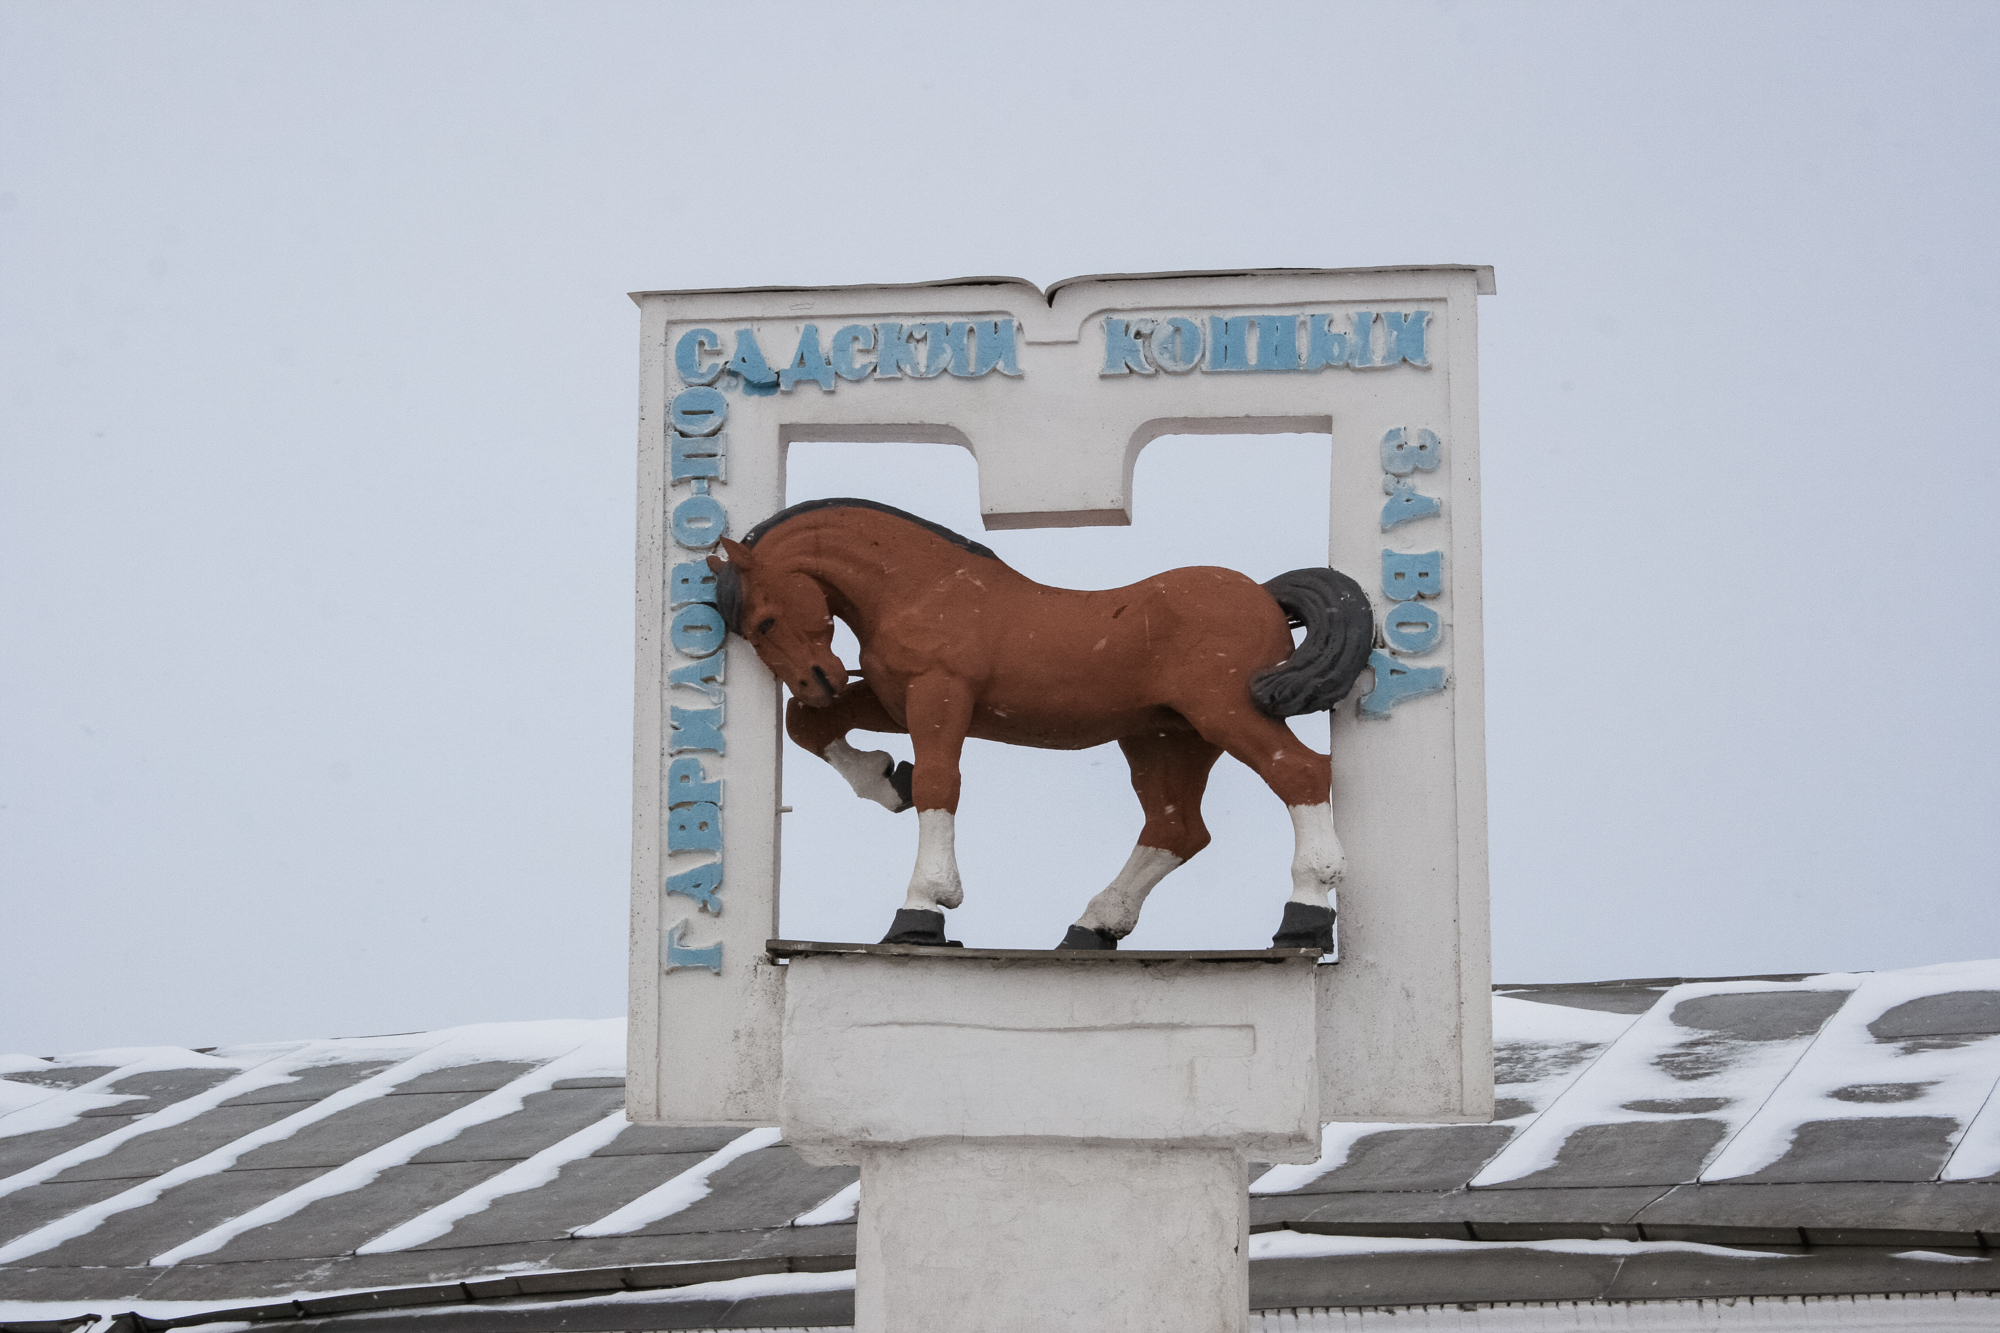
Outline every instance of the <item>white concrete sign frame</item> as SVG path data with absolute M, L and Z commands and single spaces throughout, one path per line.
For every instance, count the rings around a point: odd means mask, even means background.
M 1077 278 L 1042 292 L 1020 279 L 973 279 L 910 285 L 635 293 L 641 316 L 629 1114 L 642 1124 L 769 1125 L 778 1119 L 785 969 L 763 955 L 778 927 L 782 691 L 744 641 L 715 635 L 690 572 L 712 547 L 715 514 L 738 536 L 785 505 L 785 453 L 791 441 L 907 441 L 962 445 L 977 459 L 982 513 L 989 529 L 1129 523 L 1132 467 L 1143 445 L 1163 435 L 1323 431 L 1332 438 L 1329 562 L 1366 588 L 1379 625 L 1374 665 L 1331 719 L 1335 822 L 1349 854 L 1339 905 L 1340 963 L 1317 968 L 1319 1114 L 1323 1121 L 1486 1121 L 1491 1089 L 1477 384 L 1476 296 L 1493 291 L 1491 270 L 1463 265 L 1353 270 L 1283 270 Z M 1218 907 L 1243 914 L 1244 930 L 1216 947 L 1257 947 L 1285 894 L 1276 884 L 1268 895 Z M 1077 884 L 1078 906 L 1101 886 Z

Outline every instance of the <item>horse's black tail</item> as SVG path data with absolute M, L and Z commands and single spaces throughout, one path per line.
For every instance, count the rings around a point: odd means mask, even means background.
M 1249 682 L 1253 701 L 1268 717 L 1281 718 L 1328 710 L 1345 697 L 1368 662 L 1374 639 L 1373 614 L 1363 589 L 1351 578 L 1331 568 L 1303 568 L 1283 574 L 1262 585 L 1280 606 L 1292 626 L 1306 628 L 1306 637 L 1286 661 L 1257 673 Z

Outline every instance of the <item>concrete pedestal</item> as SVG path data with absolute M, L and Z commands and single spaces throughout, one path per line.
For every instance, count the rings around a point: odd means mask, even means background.
M 1319 1143 L 1313 964 L 1309 958 L 1230 962 L 1014 961 L 851 955 L 794 958 L 787 969 L 782 1123 L 786 1139 L 811 1161 L 860 1163 L 856 1317 L 857 1333 L 1040 1333 L 1051 1328 L 1215 1333 L 1247 1326 L 1247 1160 L 1313 1161 Z

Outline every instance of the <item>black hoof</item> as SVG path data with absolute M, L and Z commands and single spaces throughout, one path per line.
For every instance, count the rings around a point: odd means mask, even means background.
M 880 943 L 887 944 L 921 945 L 947 947 L 955 943 L 945 937 L 943 912 L 917 909 L 899 909 L 895 915 L 891 930 Z
M 1279 930 L 1272 940 L 1273 948 L 1315 948 L 1326 954 L 1334 949 L 1334 909 L 1295 902 L 1286 902 Z
M 1057 948 L 1067 950 L 1115 951 L 1118 946 L 1117 937 L 1102 929 L 1072 925 Z
M 913 807 L 913 766 L 908 762 L 897 763 L 893 761 L 885 771 L 885 775 L 897 793 L 901 803 L 893 813 L 900 813 Z

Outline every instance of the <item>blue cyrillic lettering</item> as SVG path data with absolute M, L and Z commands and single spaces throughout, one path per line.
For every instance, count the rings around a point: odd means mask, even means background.
M 726 476 L 726 436 L 721 433 L 706 437 L 691 437 L 674 432 L 670 434 L 670 476 L 673 483 L 699 478 L 722 479 Z
M 669 707 L 671 733 L 669 743 L 669 752 L 694 751 L 709 751 L 718 754 L 726 754 L 725 739 L 721 731 L 724 715 L 722 708 L 700 709 L 685 709 L 678 707 Z
M 909 335 L 912 331 L 899 323 L 883 322 L 877 324 L 877 359 L 875 374 L 878 379 L 901 378 L 902 372 L 907 371 L 914 377 L 922 377 L 917 350 L 910 344 Z
M 1209 335 L 1206 361 L 1203 368 L 1207 372 L 1240 372 L 1254 369 L 1250 356 L 1249 337 L 1254 317 L 1226 318 L 1212 315 L 1209 319 Z
M 1385 595 L 1394 602 L 1434 597 L 1442 592 L 1441 568 L 1442 552 L 1400 553 L 1384 549 L 1382 553 L 1382 587 Z
M 1390 647 L 1400 653 L 1418 655 L 1428 652 L 1438 644 L 1442 634 L 1440 618 L 1433 608 L 1418 601 L 1406 601 L 1391 604 L 1383 620 L 1383 636 Z
M 727 633 L 721 615 L 715 606 L 702 603 L 686 605 L 674 614 L 670 629 L 670 638 L 675 650 L 689 657 L 702 657 L 712 654 L 724 645 Z
M 746 393 L 752 396 L 767 396 L 776 392 L 778 384 L 778 375 L 770 369 L 752 328 L 745 327 L 735 331 L 735 353 L 726 364 L 726 369 L 740 376 Z
M 665 951 L 663 971 L 671 972 L 685 968 L 704 968 L 719 975 L 721 969 L 723 946 L 721 942 L 697 948 L 686 947 L 683 943 L 688 922 L 683 920 L 664 933 Z
M 1157 323 L 1147 343 L 1152 362 L 1164 371 L 1177 374 L 1192 370 L 1201 360 L 1205 347 L 1200 325 L 1190 318 L 1170 317 Z
M 974 350 L 972 372 L 973 377 L 982 376 L 997 368 L 1003 376 L 1020 377 L 1022 373 L 1017 364 L 1017 321 L 1009 317 L 992 320 L 976 320 L 971 322 Z
M 1407 476 L 1416 471 L 1429 472 L 1437 469 L 1442 457 L 1442 443 L 1434 431 L 1421 427 L 1413 434 L 1400 426 L 1385 433 L 1379 446 L 1383 471 L 1396 476 Z
M 673 565 L 669 582 L 669 606 L 675 608 L 696 603 L 715 603 L 717 575 L 704 561 L 677 563 Z
M 725 366 L 720 362 L 705 366 L 701 364 L 700 357 L 705 352 L 721 352 L 722 346 L 720 338 L 709 328 L 696 328 L 685 332 L 676 344 L 675 356 L 677 372 L 684 383 L 692 385 L 710 385 L 722 372 Z
M 1138 339 L 1151 331 L 1154 322 L 1150 320 L 1129 321 L 1123 318 L 1107 316 L 1104 320 L 1105 354 L 1100 377 L 1111 377 L 1132 374 L 1151 375 L 1157 372 L 1149 361 Z
M 1359 715 L 1373 717 L 1386 717 L 1395 705 L 1409 698 L 1440 691 L 1446 687 L 1446 673 L 1444 667 L 1418 667 L 1406 665 L 1388 653 L 1378 649 L 1371 652 L 1369 664 L 1374 670 L 1374 683 L 1370 692 L 1358 701 Z
M 1254 315 L 1258 330 L 1255 369 L 1262 371 L 1294 371 L 1300 368 L 1297 343 L 1297 315 Z
M 816 324 L 805 324 L 802 329 L 795 357 L 790 365 L 779 372 L 779 388 L 787 392 L 803 381 L 817 382 L 824 392 L 832 392 L 834 388 L 834 369 L 820 346 Z
M 667 848 L 669 856 L 685 852 L 708 851 L 718 853 L 722 852 L 721 815 L 719 807 L 712 802 L 697 802 L 670 811 L 667 821 Z
M 685 390 L 674 396 L 669 405 L 669 418 L 674 431 L 692 437 L 705 437 L 714 434 L 725 422 L 728 410 L 728 401 L 719 390 L 708 387 L 697 387 Z
M 667 778 L 669 808 L 699 802 L 707 802 L 720 806 L 723 800 L 723 782 L 708 780 L 700 759 L 691 755 L 674 759 L 669 766 Z
M 1435 515 L 1441 512 L 1442 502 L 1439 498 L 1419 493 L 1411 482 L 1392 477 L 1385 477 L 1383 488 L 1390 498 L 1384 504 L 1381 515 L 1381 530 L 1385 532 L 1403 523 Z
M 722 703 L 725 695 L 724 684 L 727 653 L 717 652 L 699 660 L 673 667 L 669 672 L 669 685 L 684 686 L 700 690 L 714 703 Z
M 1428 367 L 1425 344 L 1426 325 L 1430 316 L 1429 310 L 1406 313 L 1385 312 L 1382 316 L 1388 343 L 1385 364 L 1392 365 L 1406 361 L 1421 367 Z
M 872 352 L 875 346 L 875 330 L 869 325 L 856 324 L 844 326 L 833 335 L 830 358 L 835 374 L 848 381 L 864 380 L 874 369 L 873 363 L 856 363 L 856 353 Z

